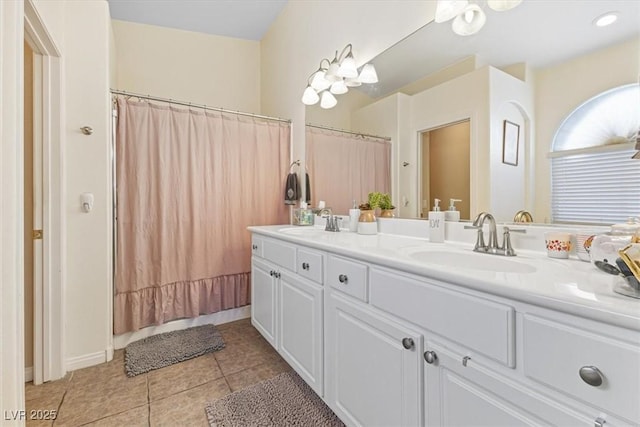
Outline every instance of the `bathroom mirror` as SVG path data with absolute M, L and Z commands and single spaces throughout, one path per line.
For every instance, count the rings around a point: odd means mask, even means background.
M 373 85 L 363 85 L 339 96 L 337 107 L 325 111 L 317 105 L 306 107 L 306 123 L 392 138 L 391 173 L 391 190 L 398 217 L 419 218 L 437 196 L 425 191 L 422 144 L 421 139 L 425 131 L 468 119 L 470 136 L 469 217 L 484 209 L 496 213 L 500 220 L 508 222 L 519 209 L 526 209 L 539 215 L 534 215 L 535 222 L 548 222 L 550 209 L 549 161 L 546 155 L 551 151 L 554 134 L 565 117 L 586 100 L 612 87 L 637 82 L 640 40 L 640 1 L 591 0 L 570 2 L 547 2 L 525 1 L 513 10 L 498 12 L 488 9 L 485 2 L 478 2 L 487 15 L 486 24 L 476 35 L 465 37 L 454 34 L 449 23 L 430 23 L 371 60 L 376 67 L 380 82 Z M 519 125 L 519 148 L 516 161 L 503 163 L 503 124 L 505 120 Z M 617 22 L 607 27 L 596 27 L 595 19 L 611 11 L 617 12 Z M 559 84 L 562 73 L 572 73 L 564 85 Z M 445 196 L 441 204 L 446 209 L 450 196 Z

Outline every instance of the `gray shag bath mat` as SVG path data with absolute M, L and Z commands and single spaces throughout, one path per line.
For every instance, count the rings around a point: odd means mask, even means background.
M 214 325 L 209 324 L 152 336 L 132 343 L 125 347 L 125 369 L 127 376 L 131 377 L 187 360 L 224 348 L 225 344 L 220 333 Z
M 205 409 L 208 420 L 211 427 L 240 427 L 249 426 L 306 427 L 313 426 L 344 427 L 344 425 L 325 403 L 315 393 L 294 371 L 290 371 L 233 393 L 225 397 L 208 404 Z

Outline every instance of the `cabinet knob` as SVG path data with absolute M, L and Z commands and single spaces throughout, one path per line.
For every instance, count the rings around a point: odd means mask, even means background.
M 272 278 L 275 274 L 275 273 L 272 269 L 270 272 L 270 276 L 272 276 Z
M 303 270 L 309 270 L 309 264 L 305 262 L 306 263 L 302 263 L 302 266 Z
M 437 359 L 437 354 L 433 351 L 426 351 L 424 354 L 424 358 L 427 363 L 432 364 L 436 362 L 438 358 Z
M 255 244 L 253 244 L 252 247 L 253 250 L 257 250 L 258 248 L 259 247 Z
M 348 282 L 348 276 L 344 274 L 340 274 L 338 278 L 339 282 L 345 284 L 349 283 Z
M 594 421 L 594 427 L 604 427 L 604 425 L 606 422 L 605 418 L 599 417 Z
M 584 382 L 592 386 L 596 387 L 600 386 L 603 382 L 603 376 L 601 372 L 597 367 L 593 366 L 583 366 L 579 371 L 580 376 Z
M 414 340 L 411 338 L 403 338 L 402 340 L 402 344 L 404 348 L 409 350 L 410 349 L 414 348 Z

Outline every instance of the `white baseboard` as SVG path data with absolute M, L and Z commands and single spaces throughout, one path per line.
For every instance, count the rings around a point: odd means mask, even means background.
M 66 371 L 72 371 L 83 368 L 96 365 L 103 363 L 107 361 L 106 356 L 106 351 L 102 351 L 69 358 L 66 361 Z
M 25 373 L 24 375 L 25 379 L 25 383 L 33 381 L 33 367 L 25 367 Z
M 172 331 L 185 329 L 190 327 L 208 324 L 221 324 L 251 317 L 251 305 L 241 307 L 222 311 L 207 315 L 203 315 L 196 318 L 184 319 L 176 320 L 162 325 L 152 326 L 136 331 L 114 336 L 113 345 L 115 349 L 120 349 L 125 347 L 130 343 L 150 336 Z

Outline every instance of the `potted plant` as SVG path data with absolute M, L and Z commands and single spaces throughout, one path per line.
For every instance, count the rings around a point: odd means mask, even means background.
M 359 204 L 360 214 L 358 221 L 361 222 L 375 222 L 376 220 L 374 212 L 374 209 L 369 202 L 365 203 Z
M 380 196 L 379 206 L 381 210 L 381 217 L 391 218 L 395 216 L 394 211 L 396 207 L 392 204 L 390 195 L 387 193 L 385 193 Z

